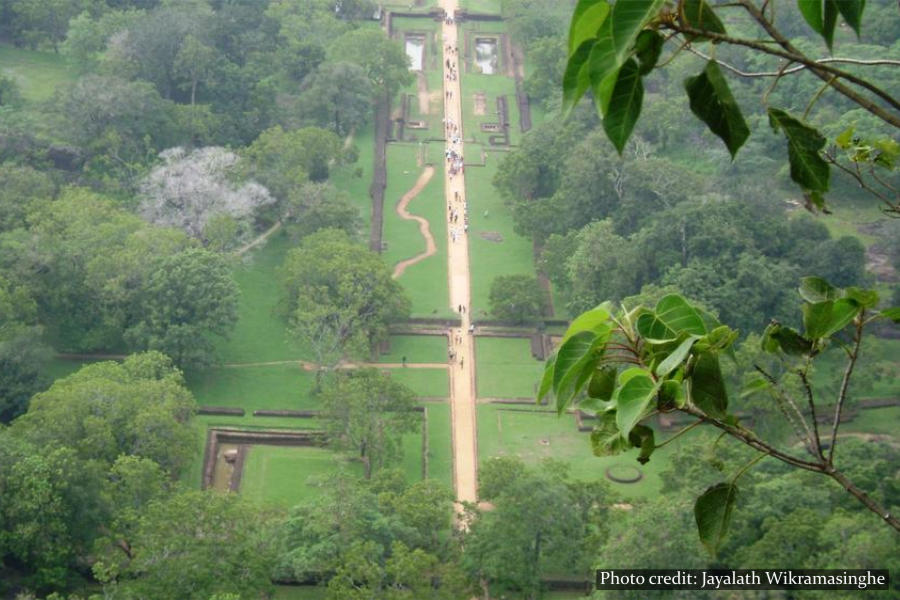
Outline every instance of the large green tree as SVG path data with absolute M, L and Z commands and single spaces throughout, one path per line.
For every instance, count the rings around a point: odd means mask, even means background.
M 337 370 L 329 375 L 318 395 L 322 408 L 320 416 L 324 420 L 329 442 L 334 447 L 354 452 L 363 464 L 365 478 L 370 479 L 374 471 L 396 463 L 402 458 L 402 434 L 414 432 L 421 421 L 419 413 L 415 412 L 415 395 L 409 388 L 374 369 L 363 369 L 350 371 Z
M 377 254 L 350 240 L 344 231 L 326 229 L 306 237 L 299 247 L 289 252 L 281 271 L 285 293 L 284 306 L 288 321 L 295 334 L 315 352 L 318 363 L 323 366 L 334 365 L 345 355 L 355 359 L 368 357 L 375 345 L 387 337 L 389 323 L 404 318 L 409 314 L 410 303 L 400 285 L 392 279 L 389 269 Z

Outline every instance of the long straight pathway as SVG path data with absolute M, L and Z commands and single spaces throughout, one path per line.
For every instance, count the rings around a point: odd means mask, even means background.
M 474 340 L 469 332 L 470 278 L 467 234 L 465 230 L 466 202 L 464 170 L 452 173 L 454 161 L 445 160 L 445 182 L 446 216 L 458 215 L 455 223 L 451 222 L 448 228 L 448 254 L 449 302 L 452 310 L 457 311 L 461 308 L 462 328 L 450 331 L 450 343 L 456 355 L 450 370 L 450 391 L 453 447 L 454 485 L 458 502 L 477 502 L 477 461 Z M 447 147 L 459 156 L 463 157 L 461 94 L 459 73 L 458 34 L 456 23 L 449 23 L 445 21 L 442 27 L 444 49 L 444 99 Z M 458 0 L 441 0 L 440 4 L 447 16 L 454 16 Z

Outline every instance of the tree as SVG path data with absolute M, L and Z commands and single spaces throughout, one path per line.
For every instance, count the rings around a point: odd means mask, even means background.
M 825 150 L 826 138 L 804 120 L 823 91 L 838 94 L 892 127 L 900 127 L 900 103 L 874 78 L 860 77 L 842 65 L 877 65 L 891 62 L 853 59 L 814 59 L 802 44 L 796 43 L 775 24 L 775 11 L 767 11 L 767 3 L 742 0 L 736 4 L 743 9 L 722 20 L 718 15 L 731 6 L 681 0 L 676 6 L 657 0 L 610 4 L 603 0 L 580 0 L 573 16 L 569 42 L 569 58 L 563 80 L 563 108 L 569 112 L 589 88 L 593 93 L 607 136 L 621 155 L 640 115 L 644 94 L 643 78 L 656 68 L 665 44 L 689 51 L 707 61 L 701 72 L 683 81 L 692 112 L 723 140 L 733 159 L 751 132 L 726 78 L 726 72 L 747 78 L 776 77 L 774 87 L 782 77 L 806 71 L 826 82 L 820 92 L 809 91 L 798 95 L 811 99 L 803 118 L 787 112 L 790 107 L 767 106 L 767 116 L 774 131 L 783 133 L 787 141 L 791 178 L 802 189 L 807 208 L 825 210 L 824 194 L 829 190 L 831 165 L 848 173 L 877 197 L 887 212 L 900 211 L 900 204 L 891 185 L 878 187 L 876 168 L 892 171 L 900 154 L 900 145 L 890 139 L 854 138 L 852 128 L 843 132 L 834 139 L 836 148 Z M 859 37 L 864 6 L 863 2 L 801 3 L 799 10 L 810 29 L 822 37 L 828 49 L 832 51 L 838 14 Z M 698 49 L 707 41 L 729 48 L 746 48 L 758 65 L 778 59 L 784 62 L 772 72 L 747 72 Z M 760 27 L 764 33 L 762 40 L 734 33 Z M 871 182 L 858 173 L 860 164 L 870 168 Z M 767 90 L 762 101 L 767 104 L 771 89 Z M 847 155 L 843 164 L 838 153 Z
M 284 201 L 297 188 L 308 180 L 320 182 L 328 179 L 330 164 L 340 158 L 342 145 L 340 141 L 334 133 L 317 127 L 309 127 L 285 132 L 279 125 L 265 131 L 242 153 L 248 162 L 247 171 L 265 185 L 279 200 Z
M 356 452 L 364 467 L 365 478 L 370 479 L 373 472 L 398 461 L 402 456 L 401 435 L 415 431 L 420 422 L 418 413 L 414 412 L 415 394 L 408 388 L 374 369 L 363 369 L 352 371 L 336 371 L 330 374 L 319 394 L 319 398 L 323 407 L 320 416 L 326 421 L 329 443 L 336 447 Z
M 837 436 L 851 378 L 856 367 L 865 326 L 882 318 L 900 323 L 900 308 L 877 310 L 879 300 L 877 292 L 854 287 L 837 288 L 820 278 L 808 277 L 801 280 L 803 333 L 773 320 L 762 336 L 761 348 L 782 358 L 786 371 L 795 372 L 803 384 L 797 397 L 762 367 L 746 391 L 768 393 L 790 423 L 809 456 L 800 458 L 791 450 L 765 440 L 728 411 L 728 395 L 718 358 L 727 353 L 739 334 L 676 294 L 664 296 L 653 309 L 641 306 L 612 313 L 609 302 L 581 315 L 571 324 L 556 355 L 547 364 L 538 399 L 553 391 L 560 413 L 577 400 L 583 388 L 593 401 L 609 401 L 608 409 L 594 403 L 598 419 L 591 439 L 597 455 L 613 455 L 633 447 L 640 448 L 638 461 L 647 462 L 657 447 L 654 431 L 642 423 L 653 412 L 681 411 L 697 420 L 679 434 L 701 424 L 708 424 L 759 452 L 729 480 L 710 487 L 697 499 L 694 508 L 700 539 L 713 556 L 724 541 L 738 493 L 737 480 L 760 459 L 770 456 L 790 466 L 833 479 L 866 508 L 879 516 L 891 527 L 900 531 L 900 521 L 849 478 L 853 475 L 839 469 L 834 461 Z M 823 409 L 809 380 L 811 364 L 824 349 L 845 335 L 851 337 L 846 347 L 847 362 L 835 402 L 830 436 L 820 434 L 817 416 Z
M 195 104 L 197 85 L 209 78 L 215 64 L 216 56 L 215 49 L 205 44 L 193 35 L 189 33 L 182 43 L 175 58 L 174 67 L 174 74 L 187 80 L 187 85 L 190 89 L 190 104 L 192 108 Z
M 13 19 L 13 26 L 17 39 L 26 43 L 33 49 L 37 47 L 44 42 L 48 42 L 56 53 L 59 45 L 65 38 L 70 18 L 77 16 L 82 10 L 96 9 L 96 3 L 91 0 L 11 0 L 10 7 Z
M 342 61 L 354 63 L 362 67 L 371 84 L 372 91 L 389 99 L 393 98 L 402 86 L 407 85 L 413 81 L 413 76 L 409 69 L 409 59 L 401 45 L 396 41 L 389 38 L 380 29 L 360 28 L 348 32 L 333 40 L 329 48 L 329 57 L 335 61 Z
M 229 266 L 222 257 L 204 249 L 190 249 L 177 254 L 158 258 L 150 269 L 142 294 L 138 320 L 125 333 L 125 338 L 134 348 L 158 350 L 170 356 L 176 364 L 182 366 L 208 363 L 213 353 L 213 346 L 209 338 L 210 334 L 227 337 L 237 320 L 238 289 Z
M 101 461 L 111 466 L 122 454 L 143 457 L 154 461 L 171 477 L 177 477 L 194 451 L 194 434 L 188 422 L 195 409 L 194 399 L 185 388 L 182 376 L 167 357 L 155 352 L 131 355 L 123 363 L 105 362 L 88 365 L 68 377 L 59 379 L 47 390 L 33 397 L 28 412 L 15 422 L 15 432 L 37 446 L 58 446 L 71 449 L 84 461 Z
M 347 194 L 328 183 L 318 183 L 308 182 L 290 193 L 286 209 L 287 230 L 297 240 L 326 228 L 343 230 L 351 240 L 357 239 L 362 228 L 359 211 L 350 201 Z
M 300 97 L 300 106 L 303 116 L 311 120 L 317 126 L 327 128 L 339 135 L 343 136 L 348 134 L 365 123 L 372 110 L 372 86 L 362 66 L 349 62 L 325 62 L 310 77 L 306 86 Z
M 409 314 L 410 303 L 401 286 L 392 279 L 390 271 L 378 255 L 351 241 L 343 231 L 326 229 L 306 237 L 299 247 L 289 252 L 281 270 L 281 277 L 286 294 L 283 305 L 290 327 L 297 336 L 315 352 L 318 363 L 323 366 L 335 365 L 344 355 L 354 358 L 368 357 L 374 347 L 388 335 L 388 323 L 405 318 Z
M 224 494 L 214 491 L 184 491 L 173 495 L 150 501 L 139 516 L 133 531 L 121 544 L 116 540 L 101 540 L 97 546 L 103 550 L 103 556 L 93 567 L 94 575 L 104 583 L 105 597 L 126 599 L 138 597 L 153 600 L 177 597 L 195 600 L 206 600 L 217 594 L 234 593 L 241 597 L 258 597 L 271 592 L 270 567 L 273 556 L 272 536 L 266 516 L 234 494 Z
M 49 350 L 41 340 L 42 331 L 37 322 L 37 305 L 24 288 L 11 283 L 0 274 L 0 423 L 7 423 L 25 411 L 29 399 L 41 386 L 40 371 L 49 356 Z
M 526 275 L 497 276 L 491 284 L 490 297 L 490 311 L 493 316 L 498 319 L 518 324 L 539 320 L 546 314 L 548 307 L 546 291 L 542 289 L 537 279 Z
M 482 488 L 481 496 L 493 504 L 493 509 L 483 512 L 475 510 L 469 516 L 471 522 L 464 549 L 463 563 L 474 580 L 487 580 L 494 590 L 521 590 L 524 598 L 537 598 L 541 589 L 541 578 L 550 573 L 585 573 L 598 547 L 597 540 L 588 534 L 590 527 L 599 525 L 602 514 L 590 506 L 595 506 L 604 491 L 602 484 L 593 486 L 589 495 L 580 495 L 561 463 L 548 463 L 537 469 L 525 469 L 518 459 L 496 458 L 486 462 L 480 470 L 480 476 L 490 483 L 487 489 Z
M 238 184 L 231 179 L 239 160 L 239 156 L 220 147 L 206 147 L 187 152 L 184 148 L 176 147 L 159 154 L 164 163 L 153 170 L 141 183 L 141 202 L 139 210 L 144 219 L 159 225 L 181 228 L 193 237 L 206 241 L 205 228 L 211 219 L 223 214 L 239 220 L 250 220 L 258 208 L 276 202 L 265 187 L 252 181 Z
M 95 18 L 87 11 L 80 13 L 69 21 L 66 38 L 61 47 L 62 53 L 74 58 L 77 63 L 84 65 L 94 65 L 99 61 L 102 54 L 113 37 L 133 27 L 144 15 L 143 11 L 132 9 L 108 10 Z
M 52 180 L 44 173 L 27 166 L 18 166 L 11 164 L 5 163 L 0 166 L 0 232 L 26 226 L 26 214 L 35 208 L 37 204 L 50 201 L 55 195 L 56 188 Z

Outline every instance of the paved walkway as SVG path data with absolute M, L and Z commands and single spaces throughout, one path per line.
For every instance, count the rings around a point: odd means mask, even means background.
M 464 225 L 466 202 L 464 173 L 451 174 L 450 163 L 445 160 L 445 177 L 446 217 L 455 212 L 459 215 L 456 223 L 451 223 L 448 228 L 448 271 L 451 309 L 456 312 L 462 306 L 462 328 L 450 330 L 450 344 L 456 356 L 450 368 L 450 390 L 453 450 L 454 480 L 457 502 L 477 502 L 477 457 L 474 340 L 469 332 L 470 278 L 467 234 Z M 445 119 L 459 128 L 447 136 L 448 144 L 459 156 L 464 156 L 463 142 L 451 143 L 453 137 L 463 137 L 458 53 L 452 50 L 458 46 L 458 31 L 455 23 L 449 25 L 445 22 L 442 27 L 444 50 L 443 60 L 444 80 Z M 458 0 L 441 0 L 440 5 L 448 15 L 454 15 Z M 458 75 L 455 79 L 447 79 L 452 70 Z

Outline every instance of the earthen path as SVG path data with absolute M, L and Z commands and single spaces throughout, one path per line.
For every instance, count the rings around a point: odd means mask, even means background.
M 426 242 L 426 251 L 412 258 L 401 261 L 394 266 L 393 279 L 399 278 L 407 268 L 436 253 L 436 246 L 434 238 L 430 230 L 429 222 L 422 217 L 410 214 L 407 209 L 409 204 L 425 187 L 431 179 L 434 173 L 434 166 L 427 165 L 413 187 L 401 198 L 396 207 L 396 211 L 401 218 L 408 220 L 414 220 L 418 222 L 420 232 Z

